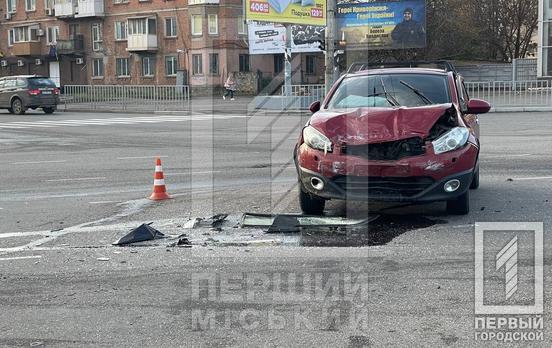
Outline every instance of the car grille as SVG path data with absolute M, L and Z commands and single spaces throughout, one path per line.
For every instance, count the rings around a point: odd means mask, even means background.
M 343 154 L 361 157 L 370 160 L 397 160 L 406 157 L 416 156 L 425 154 L 425 149 L 423 140 L 419 137 L 415 137 L 397 141 L 371 144 L 355 145 L 342 145 L 341 149 Z
M 412 197 L 422 192 L 434 184 L 434 180 L 430 177 L 376 177 L 354 176 L 338 176 L 332 182 L 346 192 L 356 193 L 367 192 L 368 196 L 376 197 L 379 196 L 393 196 Z

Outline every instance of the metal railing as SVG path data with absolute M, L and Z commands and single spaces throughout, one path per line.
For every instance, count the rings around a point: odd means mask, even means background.
M 120 111 L 176 111 L 183 110 L 189 106 L 190 93 L 190 89 L 188 85 L 175 86 L 176 85 L 65 85 L 61 99 L 66 109 L 97 110 Z
M 290 98 L 284 100 L 284 109 L 308 109 L 311 103 L 315 101 L 322 101 L 325 96 L 325 85 L 315 84 L 310 85 L 292 85 L 291 88 Z M 282 86 L 281 93 L 283 97 L 287 96 L 286 90 L 285 86 Z
M 486 100 L 494 107 L 508 107 L 513 108 L 542 107 L 540 108 L 552 107 L 552 82 L 545 80 L 538 81 L 519 81 L 515 82 L 509 81 L 483 82 L 466 82 L 466 87 L 470 98 L 474 98 Z

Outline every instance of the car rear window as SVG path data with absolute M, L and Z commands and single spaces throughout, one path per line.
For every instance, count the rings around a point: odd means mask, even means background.
M 52 88 L 56 87 L 55 83 L 51 80 L 47 78 L 29 78 L 28 81 L 29 87 L 35 88 L 48 87 L 52 87 Z
M 386 75 L 353 76 L 343 80 L 329 101 L 328 107 L 340 109 L 345 108 L 372 107 L 392 107 L 403 106 L 412 107 L 435 104 L 450 103 L 451 99 L 449 93 L 446 75 L 408 74 L 390 74 Z

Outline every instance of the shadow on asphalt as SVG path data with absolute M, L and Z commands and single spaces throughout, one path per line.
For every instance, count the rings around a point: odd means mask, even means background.
M 299 243 L 301 246 L 318 247 L 349 247 L 372 246 L 384 245 L 388 243 L 398 236 L 410 231 L 430 227 L 434 225 L 448 223 L 444 220 L 434 220 L 418 215 L 381 215 L 379 218 L 364 226 L 343 228 L 321 227 L 302 229 Z

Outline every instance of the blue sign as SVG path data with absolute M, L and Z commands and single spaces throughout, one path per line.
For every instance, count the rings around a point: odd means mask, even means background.
M 391 0 L 387 1 L 359 0 L 340 0 L 337 5 L 337 23 L 341 40 L 346 42 L 348 48 L 360 47 L 366 49 L 399 49 L 422 48 L 426 46 L 426 21 L 425 0 Z

